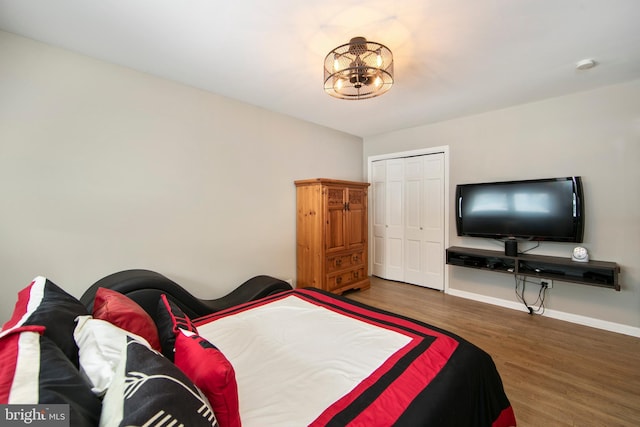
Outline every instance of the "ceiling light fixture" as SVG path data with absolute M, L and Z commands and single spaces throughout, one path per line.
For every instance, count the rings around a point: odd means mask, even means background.
M 355 100 L 376 97 L 388 91 L 394 83 L 393 68 L 393 55 L 389 48 L 379 43 L 368 41 L 363 37 L 354 37 L 347 43 L 333 49 L 326 57 L 324 63 L 324 90 L 331 96 L 342 99 L 351 99 Z

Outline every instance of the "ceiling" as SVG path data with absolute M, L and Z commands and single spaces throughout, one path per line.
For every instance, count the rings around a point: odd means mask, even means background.
M 640 0 L 323 0 L 253 0 L 231 1 L 197 0 L 0 0 L 0 29 L 93 57 L 182 83 L 271 110 L 362 137 L 468 115 L 640 78 Z M 387 45 L 394 52 L 395 86 L 383 96 L 365 100 L 338 100 L 323 92 L 323 61 L 326 54 L 356 35 Z M 585 58 L 594 58 L 599 65 L 588 71 L 576 71 L 575 63 Z

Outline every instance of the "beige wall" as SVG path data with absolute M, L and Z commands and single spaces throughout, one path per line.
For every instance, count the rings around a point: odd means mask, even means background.
M 593 259 L 619 262 L 621 269 L 622 292 L 582 285 L 557 282 L 548 295 L 546 306 L 552 310 L 638 328 L 640 324 L 640 160 L 640 80 L 632 82 L 487 113 L 365 138 L 364 143 L 364 162 L 370 156 L 436 146 L 448 145 L 450 149 L 450 200 L 454 200 L 455 184 L 462 183 L 577 175 L 582 176 L 585 189 L 586 219 L 584 242 Z M 450 289 L 515 302 L 514 281 L 511 276 L 449 266 Z M 503 250 L 494 241 L 475 238 L 460 238 L 455 233 L 454 208 L 450 208 L 450 245 L 467 246 Z M 544 243 L 532 253 L 569 256 L 574 244 Z M 533 245 L 525 244 L 519 249 L 526 249 Z
M 37 275 L 46 275 L 76 296 L 98 279 L 113 272 L 130 268 L 149 268 L 170 276 L 199 296 L 210 298 L 222 295 L 253 275 L 268 274 L 286 279 L 295 277 L 295 180 L 320 176 L 357 180 L 363 179 L 361 168 L 362 143 L 361 139 L 137 72 L 0 32 L 0 262 L 3 297 L 0 303 L 0 319 L 7 319 L 15 300 L 15 293 Z
M 587 207 L 585 243 L 594 259 L 617 261 L 621 266 L 622 292 L 558 282 L 546 301 L 550 309 L 640 328 L 640 167 L 640 81 L 367 138 L 363 146 L 360 139 L 188 87 L 0 32 L 0 267 L 2 271 L 0 318 L 6 319 L 14 303 L 14 294 L 36 275 L 46 275 L 77 296 L 99 277 L 127 268 L 150 268 L 164 273 L 204 298 L 222 295 L 246 278 L 263 273 L 285 278 L 295 278 L 295 193 L 292 180 L 320 176 L 358 180 L 366 176 L 367 156 L 445 145 L 450 146 L 450 199 L 457 183 L 570 175 L 583 175 Z M 513 281 L 508 276 L 450 267 L 450 289 L 514 301 Z M 449 232 L 450 244 L 494 248 L 495 243 L 481 239 L 457 238 L 454 227 Z M 535 253 L 566 256 L 574 245 L 544 243 Z

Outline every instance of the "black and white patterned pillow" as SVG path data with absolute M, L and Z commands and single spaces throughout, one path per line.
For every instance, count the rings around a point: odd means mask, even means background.
M 91 391 L 89 385 L 78 370 L 55 343 L 44 335 L 44 327 L 31 325 L 13 328 L 0 334 L 0 404 L 69 404 L 70 425 L 76 427 L 94 427 L 98 425 L 101 409 L 101 402 Z
M 51 281 L 42 276 L 38 276 L 26 287 L 18 293 L 18 298 L 11 319 L 3 325 L 2 332 L 23 326 L 34 325 L 41 325 L 46 327 L 44 334 L 56 344 L 76 367 L 78 367 L 78 349 L 73 337 L 73 331 L 76 325 L 75 317 L 89 314 L 86 308 L 75 298 Z
M 179 369 L 163 356 L 130 338 L 128 342 L 122 358 L 116 370 L 116 374 L 104 398 L 100 425 L 105 427 L 109 426 L 132 425 L 159 426 L 171 425 L 177 427 L 219 426 L 209 403 L 202 393 Z

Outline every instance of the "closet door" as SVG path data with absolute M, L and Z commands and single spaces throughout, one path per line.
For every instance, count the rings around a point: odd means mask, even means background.
M 445 263 L 444 236 L 445 232 L 444 227 L 444 153 L 424 156 L 424 188 L 423 197 L 424 203 L 423 226 L 423 239 L 424 255 L 423 259 L 426 263 L 423 270 L 424 286 L 444 291 L 444 267 Z
M 385 278 L 391 280 L 404 281 L 404 167 L 404 159 L 392 159 L 386 160 L 385 223 L 385 250 L 384 254 L 385 260 L 385 270 L 386 274 Z
M 408 283 L 425 286 L 424 273 L 426 267 L 424 237 L 423 217 L 425 210 L 426 201 L 424 199 L 424 156 L 404 158 L 405 173 L 404 186 L 405 198 L 404 211 L 404 281 Z
M 385 259 L 385 221 L 386 199 L 386 160 L 372 162 L 371 191 L 371 198 L 374 202 L 371 211 L 372 240 L 371 245 L 371 255 L 372 274 L 379 277 L 386 278 Z
M 372 219 L 373 249 L 373 274 L 383 278 L 444 290 L 444 153 L 377 161 L 372 163 L 373 209 Z

